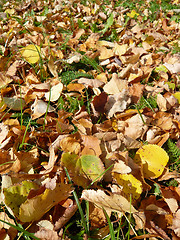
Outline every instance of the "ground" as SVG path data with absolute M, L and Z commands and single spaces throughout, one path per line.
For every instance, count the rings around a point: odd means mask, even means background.
M 48 1 L 2 1 L 0 6 L 0 145 L 1 202 L 0 221 L 0 239 L 150 239 L 180 240 L 180 184 L 179 164 L 180 150 L 180 52 L 180 6 L 178 0 L 144 1 L 79 0 L 75 1 L 58 0 Z

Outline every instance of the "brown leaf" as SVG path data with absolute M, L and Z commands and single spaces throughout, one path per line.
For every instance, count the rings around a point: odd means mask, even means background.
M 66 203 L 66 207 L 64 203 L 62 206 L 66 208 L 65 209 L 63 213 L 55 223 L 54 229 L 57 231 L 58 230 L 62 228 L 71 218 L 75 213 L 77 211 L 78 207 L 75 201 L 70 200 L 72 199 L 67 199 L 65 203 Z
M 93 136 L 81 135 L 82 141 L 82 143 L 84 147 L 81 153 L 81 155 L 95 155 L 99 157 L 100 156 L 102 152 L 100 146 L 100 140 L 97 138 Z

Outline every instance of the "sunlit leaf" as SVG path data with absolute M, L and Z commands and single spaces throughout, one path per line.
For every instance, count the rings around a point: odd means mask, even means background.
M 31 44 L 21 49 L 21 53 L 23 58 L 28 62 L 32 64 L 33 64 L 39 61 L 40 57 L 41 51 L 40 47 L 36 45 Z
M 37 189 L 38 185 L 32 182 L 28 181 L 23 181 L 21 185 L 15 185 L 8 188 L 4 188 L 3 191 L 5 198 L 5 203 L 8 207 L 12 208 L 11 209 L 17 217 L 19 214 L 19 208 L 21 204 L 25 202 L 29 193 L 31 189 Z
M 158 71 L 168 72 L 168 69 L 163 65 L 159 65 L 159 66 L 155 68 L 155 71 L 160 72 Z
M 138 16 L 140 15 L 134 10 L 133 10 L 129 13 L 127 13 L 127 16 L 131 18 L 135 18 L 133 17 Z
M 142 182 L 136 178 L 131 174 L 123 174 L 113 173 L 114 178 L 116 179 L 118 184 L 121 186 L 122 186 L 124 196 L 130 201 L 130 199 L 135 200 L 139 198 L 141 194 L 143 189 L 142 188 Z
M 22 205 L 21 203 L 19 214 L 19 219 L 23 222 L 28 222 L 35 221 L 39 220 L 42 216 L 54 206 L 56 205 L 63 200 L 66 200 L 67 198 L 71 193 L 72 189 L 71 190 L 71 185 L 65 184 L 57 184 L 57 185 L 54 190 L 48 189 L 47 189 L 41 194 L 34 197 L 30 199 L 27 199 Z
M 88 185 L 90 182 L 90 180 L 93 181 L 98 178 L 98 180 L 102 178 L 101 174 L 103 173 L 104 169 L 103 163 L 101 161 L 97 156 L 91 155 L 84 155 L 79 158 L 78 155 L 71 153 L 73 154 L 68 153 L 64 153 L 62 156 L 61 161 L 64 167 L 66 167 L 69 173 L 73 180 L 77 185 L 84 186 Z
M 169 160 L 169 157 L 165 150 L 164 150 L 160 147 L 158 145 L 150 144 L 149 144 L 144 146 L 137 151 L 134 159 L 136 163 L 141 164 L 145 179 L 146 178 L 156 178 L 160 176 L 163 172 Z
M 172 95 L 178 100 L 178 101 L 180 105 L 180 92 L 177 92 Z
M 99 176 L 103 173 L 104 169 L 104 167 L 101 160 L 97 156 L 91 155 L 83 155 L 83 157 L 82 155 L 78 161 L 82 162 L 81 163 L 82 168 L 83 172 L 86 175 L 93 181 Z M 102 176 L 101 177 L 102 179 Z

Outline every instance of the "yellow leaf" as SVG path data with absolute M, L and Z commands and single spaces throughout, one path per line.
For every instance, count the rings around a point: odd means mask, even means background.
M 135 18 L 133 17 L 138 16 L 140 15 L 134 10 L 132 10 L 131 13 L 127 13 L 127 16 L 131 18 Z
M 146 43 L 151 44 L 154 42 L 154 37 L 150 35 L 151 36 L 147 36 L 145 40 Z
M 151 144 L 149 144 L 144 146 L 137 151 L 134 159 L 137 164 L 142 165 L 143 169 L 144 177 L 147 178 L 156 178 L 160 176 L 163 172 L 165 167 L 167 164 L 169 160 L 169 157 L 165 150 L 164 150 L 160 147 L 157 145 Z
M 29 222 L 38 220 L 48 211 L 54 206 L 56 205 L 63 200 L 67 199 L 71 192 L 72 191 L 71 186 L 71 185 L 59 183 L 54 190 L 48 189 L 47 189 L 41 194 L 34 197 L 30 199 L 28 199 L 22 204 L 21 204 L 19 212 L 19 219 L 23 222 Z
M 21 185 L 15 185 L 8 188 L 4 188 L 3 191 L 5 198 L 5 203 L 8 207 L 12 208 L 11 209 L 18 218 L 19 212 L 19 208 L 22 203 L 26 201 L 28 195 L 30 190 L 33 189 L 37 189 L 37 184 L 27 181 L 23 181 Z
M 10 15 L 12 15 L 16 12 L 15 11 L 14 9 L 9 9 L 9 8 L 5 10 L 5 14 L 6 13 Z
M 180 105 L 180 92 L 177 92 L 172 95 L 178 100 L 178 101 Z
M 28 62 L 32 64 L 33 64 L 39 61 L 40 57 L 40 53 L 41 51 L 40 47 L 36 45 L 31 44 L 21 49 L 21 53 L 23 58 Z
M 123 190 L 122 190 L 125 197 L 129 200 L 132 198 L 132 200 L 135 200 L 139 198 L 142 192 L 142 182 L 136 178 L 131 174 L 125 174 L 113 173 L 113 175 L 119 185 L 123 187 Z

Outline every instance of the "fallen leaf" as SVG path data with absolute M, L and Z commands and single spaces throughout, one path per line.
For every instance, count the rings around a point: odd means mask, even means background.
M 105 105 L 105 109 L 108 117 L 111 118 L 115 113 L 122 112 L 127 108 L 131 101 L 130 97 L 127 91 L 128 90 L 123 90 L 122 92 L 112 95 L 110 95 L 108 99 L 106 104 Z
M 96 190 L 83 190 L 81 198 L 88 201 L 92 202 L 94 204 L 98 207 L 103 208 L 107 211 L 112 211 L 112 212 L 116 211 L 121 213 L 124 212 L 135 213 L 136 211 L 136 210 L 127 199 L 119 194 L 112 193 L 110 194 L 106 194 L 104 191 L 100 190 L 94 191 Z
M 63 84 L 61 82 L 53 86 L 50 90 L 51 91 L 44 94 L 45 98 L 46 101 L 50 101 L 53 102 L 58 100 L 62 92 L 63 88 Z
M 71 185 L 60 183 L 58 184 L 57 184 L 55 189 L 54 190 L 46 189 L 43 193 L 25 201 L 25 202 L 20 205 L 19 214 L 19 219 L 23 222 L 28 222 L 35 221 L 39 220 L 42 216 L 54 206 L 63 200 L 64 200 L 70 196 L 72 190 Z
M 28 62 L 31 64 L 37 63 L 39 60 L 41 56 L 41 51 L 40 47 L 36 45 L 31 44 L 21 49 L 21 51 L 22 57 Z
M 47 103 L 42 100 L 38 100 L 37 97 L 34 103 L 33 103 L 31 107 L 32 113 L 33 114 L 31 116 L 32 120 L 36 119 L 40 117 L 46 113 L 46 111 L 49 112 L 53 112 L 55 110 L 52 106 L 47 104 Z
M 78 155 L 74 154 L 67 153 L 63 153 L 62 157 L 61 158 L 62 165 L 67 168 L 68 171 L 73 180 L 76 184 L 81 186 L 85 186 L 90 184 L 90 181 L 98 180 L 98 181 L 102 178 L 102 174 L 104 171 L 104 166 L 100 159 L 96 156 L 92 155 L 82 155 L 79 159 Z
M 20 111 L 22 108 L 23 110 L 26 105 L 25 101 L 24 100 L 24 99 L 16 97 L 16 96 L 12 97 L 3 97 L 4 103 L 11 109 L 16 111 Z
M 142 168 L 143 172 L 145 178 L 153 178 L 151 179 L 157 178 L 162 174 L 169 160 L 169 157 L 167 153 L 160 147 L 156 145 L 150 144 L 148 144 L 139 149 L 136 153 L 134 160 L 138 165 L 142 164 Z
M 115 72 L 112 76 L 112 79 L 103 87 L 104 91 L 108 94 L 117 94 L 121 92 L 125 89 L 128 89 L 128 84 L 126 80 L 119 79 L 118 75 Z
M 3 193 L 5 197 L 5 199 L 4 201 L 7 206 L 11 208 L 11 209 L 18 218 L 19 216 L 19 208 L 21 204 L 25 202 L 29 193 L 32 188 L 35 189 L 39 188 L 38 187 L 38 185 L 32 182 L 28 181 L 23 181 L 21 185 L 18 185 L 12 186 L 8 188 L 3 188 Z

